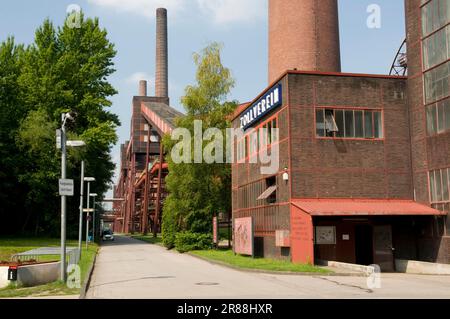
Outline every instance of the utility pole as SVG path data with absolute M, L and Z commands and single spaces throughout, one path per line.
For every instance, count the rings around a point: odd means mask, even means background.
M 96 218 L 96 197 L 98 196 L 96 193 L 88 195 L 93 197 L 93 234 L 92 238 L 93 242 L 95 242 L 95 238 L 96 226 L 95 228 L 96 222 L 95 224 Z
M 60 277 L 61 281 L 66 282 L 66 196 L 62 194 L 61 199 L 61 258 Z M 66 180 L 66 129 L 65 127 L 67 116 L 66 114 L 62 114 L 61 140 L 62 159 L 61 160 L 61 179 Z
M 78 258 L 79 262 L 81 260 L 82 250 L 82 235 L 83 215 L 83 205 L 84 185 L 84 179 L 85 163 L 86 162 L 82 161 L 81 166 L 81 176 L 80 197 L 79 218 L 79 231 L 78 252 Z
M 90 182 L 88 182 L 87 197 L 87 206 L 86 223 L 86 249 L 88 249 L 89 235 L 89 219 L 90 201 Z

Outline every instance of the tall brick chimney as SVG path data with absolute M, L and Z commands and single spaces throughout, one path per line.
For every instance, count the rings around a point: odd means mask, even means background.
M 139 96 L 143 96 L 146 97 L 147 95 L 147 81 L 145 80 L 141 80 L 139 83 Z
M 156 97 L 168 97 L 168 40 L 167 17 L 167 10 L 164 8 L 157 9 L 156 26 L 156 92 Z
M 273 82 L 287 70 L 296 69 L 302 71 L 341 72 L 340 51 L 338 7 L 337 0 L 269 0 L 269 83 Z

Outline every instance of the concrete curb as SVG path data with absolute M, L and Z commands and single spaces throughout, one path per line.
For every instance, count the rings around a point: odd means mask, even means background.
M 312 273 L 300 272 L 278 271 L 273 271 L 254 269 L 242 268 L 228 264 L 224 262 L 213 260 L 200 256 L 190 253 L 185 253 L 188 255 L 193 257 L 210 263 L 211 264 L 217 265 L 243 272 L 264 274 L 279 275 L 303 276 L 308 276 L 321 277 L 328 276 L 332 277 L 334 276 L 355 277 L 368 277 L 362 273 Z
M 86 279 L 80 291 L 80 294 L 79 299 L 86 299 L 86 295 L 89 288 L 89 286 L 91 279 L 95 267 L 96 259 L 98 254 L 98 250 L 96 254 L 94 257 L 93 263 L 91 265 Z

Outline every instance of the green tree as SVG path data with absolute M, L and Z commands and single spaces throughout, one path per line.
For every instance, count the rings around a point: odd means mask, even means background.
M 164 204 L 162 230 L 164 244 L 169 248 L 174 247 L 177 232 L 190 232 L 199 234 L 210 233 L 212 229 L 212 217 L 215 212 L 229 212 L 231 208 L 231 168 L 229 164 L 214 163 L 214 164 L 175 163 L 170 155 L 173 148 L 177 141 L 173 141 L 167 135 L 164 139 L 164 144 L 168 154 L 169 174 L 166 179 L 169 195 Z M 191 145 L 194 145 L 194 120 L 201 120 L 203 124 L 203 130 L 210 128 L 219 128 L 225 136 L 225 130 L 231 125 L 228 119 L 238 103 L 226 101 L 228 96 L 235 83 L 228 68 L 224 67 L 221 60 L 221 46 L 213 42 L 200 53 L 194 54 L 194 61 L 197 67 L 196 79 L 197 85 L 188 86 L 185 90 L 185 95 L 181 100 L 187 113 L 185 117 L 177 119 L 176 127 L 186 128 L 190 131 L 192 136 Z M 193 158 L 194 147 L 192 147 L 192 158 Z M 203 143 L 203 148 L 208 144 Z M 223 161 L 225 162 L 225 151 Z
M 86 161 L 87 175 L 95 176 L 97 180 L 92 191 L 101 194 L 106 192 L 111 182 L 115 166 L 110 155 L 111 148 L 117 141 L 116 128 L 120 123 L 117 116 L 108 110 L 111 105 L 110 97 L 117 93 L 107 79 L 114 71 L 113 62 L 116 52 L 113 45 L 108 39 L 106 30 L 100 28 L 98 19 L 85 18 L 82 14 L 80 28 L 72 28 L 67 25 L 57 28 L 47 19 L 36 31 L 34 43 L 25 49 L 17 48 L 20 53 L 20 67 L 16 81 L 18 93 L 12 108 L 17 107 L 20 111 L 13 124 L 16 128 L 9 143 L 19 150 L 20 164 L 14 175 L 25 191 L 25 197 L 22 202 L 14 197 L 16 219 L 20 221 L 23 229 L 55 235 L 59 234 L 59 197 L 57 193 L 57 181 L 60 175 L 60 151 L 56 149 L 55 138 L 55 130 L 61 126 L 61 113 L 70 111 L 76 114 L 75 121 L 68 123 L 69 138 L 74 139 L 82 139 L 87 143 L 87 147 L 80 149 L 69 149 L 67 174 L 69 178 L 74 178 L 77 186 L 79 182 L 79 167 L 82 158 Z M 78 197 L 68 199 L 68 235 L 77 234 Z M 14 91 L 10 88 L 6 88 L 5 96 L 13 95 Z M 2 47 L 10 45 L 7 41 Z
M 0 204 L 0 217 L 2 221 L 0 224 L 0 233 L 4 233 L 7 228 L 20 228 L 20 223 L 15 217 L 13 213 L 16 207 L 16 204 L 24 201 L 23 195 L 26 191 L 18 180 L 22 159 L 19 151 L 15 143 L 15 138 L 20 123 L 24 116 L 24 108 L 20 101 L 20 88 L 18 84 L 18 78 L 21 72 L 23 63 L 24 49 L 21 45 L 16 45 L 13 38 L 8 38 L 6 41 L 0 44 Z

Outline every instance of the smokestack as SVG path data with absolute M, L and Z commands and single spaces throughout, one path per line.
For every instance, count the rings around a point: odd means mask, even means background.
M 139 96 L 143 96 L 146 97 L 147 95 L 147 81 L 145 80 L 141 80 L 139 83 Z
M 334 72 L 341 72 L 338 9 L 337 0 L 269 0 L 269 83 L 273 82 L 287 70 Z
M 162 8 L 157 9 L 156 26 L 156 92 L 156 97 L 168 97 L 168 41 L 167 18 L 167 9 Z

